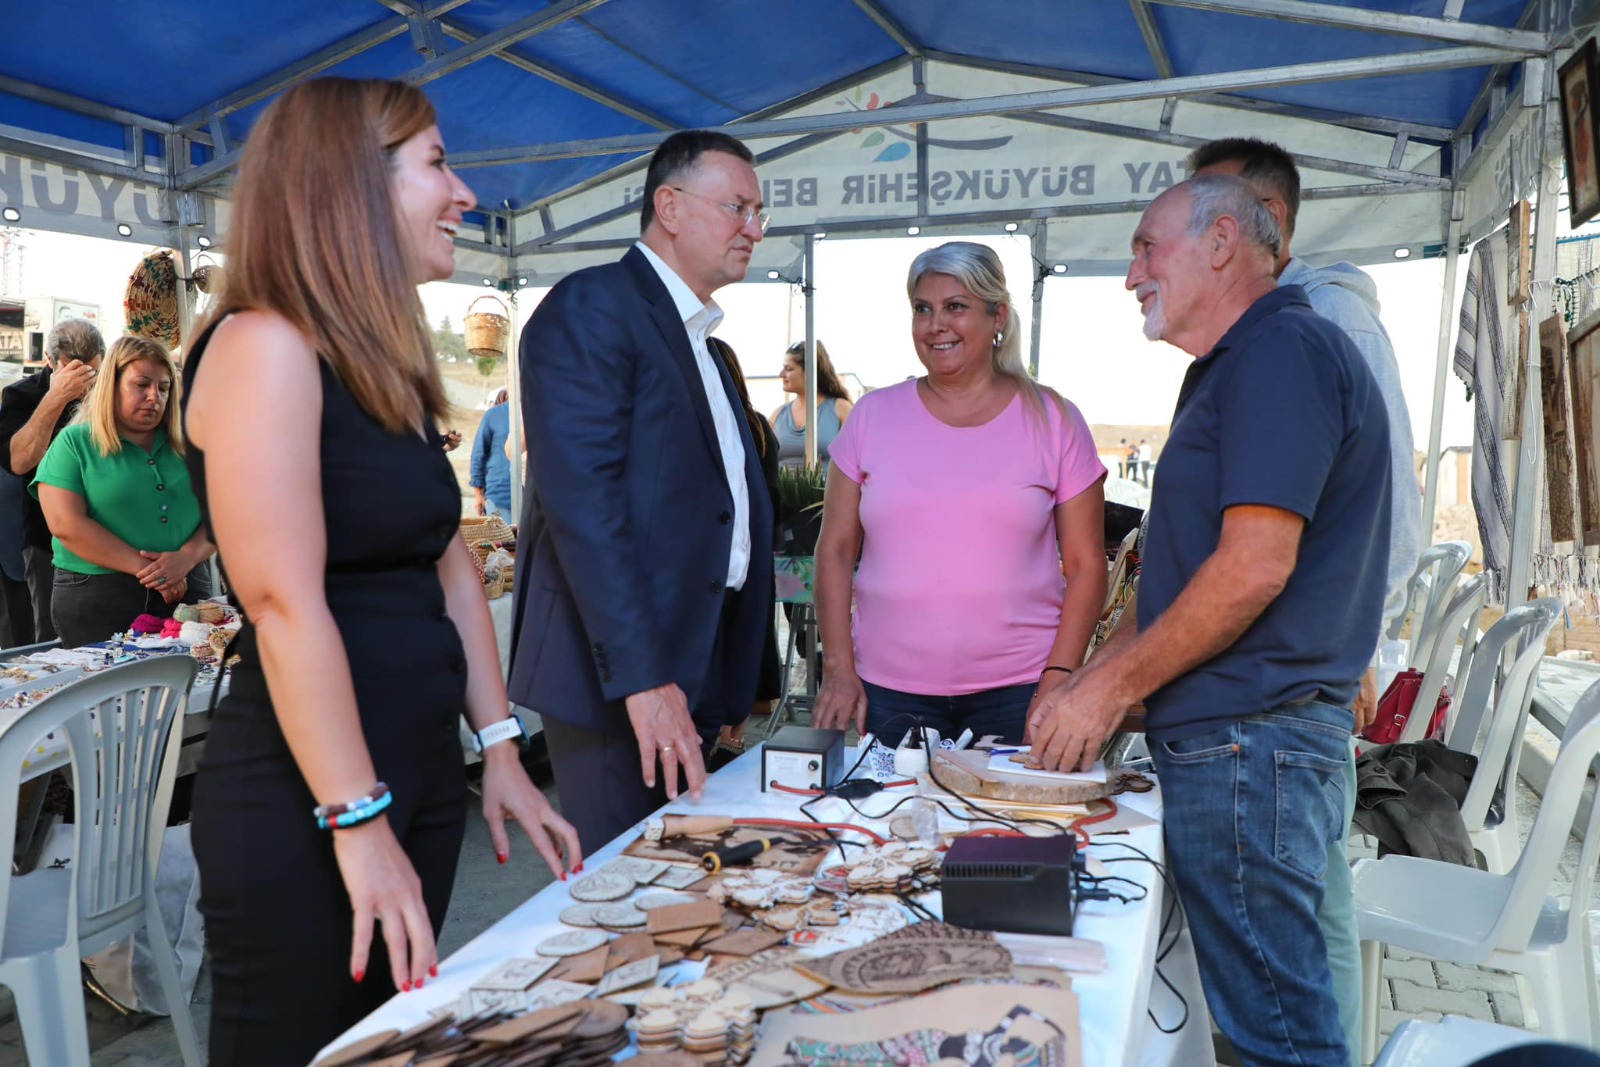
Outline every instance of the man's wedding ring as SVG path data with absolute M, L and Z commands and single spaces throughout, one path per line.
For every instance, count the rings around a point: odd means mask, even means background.
M 160 585 L 166 584 L 168 580 L 166 576 L 161 576 L 157 578 L 157 579 L 155 584 Z

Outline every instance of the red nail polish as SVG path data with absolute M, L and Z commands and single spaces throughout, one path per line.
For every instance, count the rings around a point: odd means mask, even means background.
M 430 966 L 429 977 L 437 978 L 438 974 L 438 969 L 437 965 Z
M 573 870 L 577 873 L 581 873 L 583 870 L 583 863 L 580 861 Z
M 410 992 L 412 987 L 412 983 L 408 980 L 402 983 L 402 992 Z
M 506 864 L 508 859 L 508 853 L 501 851 L 503 852 L 496 852 L 498 864 L 502 865 Z
M 564 870 L 560 875 L 560 880 L 565 881 L 567 880 L 567 874 Z
M 366 972 L 363 970 L 357 970 L 352 976 L 353 980 L 356 984 L 360 984 L 363 980 Z
M 415 982 L 415 987 L 418 991 L 423 987 L 424 983 L 424 979 L 420 978 Z

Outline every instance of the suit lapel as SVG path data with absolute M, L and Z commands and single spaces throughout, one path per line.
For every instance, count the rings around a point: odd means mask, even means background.
M 693 408 L 705 442 L 715 460 L 719 470 L 723 469 L 721 451 L 704 384 L 684 323 L 671 296 L 652 265 L 638 249 L 634 247 L 623 259 L 634 273 L 641 293 L 650 304 L 650 315 L 665 342 L 673 361 L 684 378 Z

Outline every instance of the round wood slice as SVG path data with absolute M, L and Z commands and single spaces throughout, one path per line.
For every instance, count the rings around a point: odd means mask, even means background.
M 960 793 L 988 799 L 1037 804 L 1074 804 L 1109 796 L 1112 792 L 1111 784 L 1053 780 L 1034 775 L 1001 773 L 988 769 L 989 755 L 986 751 L 959 750 L 955 751 L 938 750 L 935 755 L 936 765 L 933 769 L 940 783 Z

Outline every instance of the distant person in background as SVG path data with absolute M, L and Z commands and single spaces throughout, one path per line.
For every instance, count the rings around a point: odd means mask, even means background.
M 77 317 L 60 321 L 47 336 L 45 350 L 48 365 L 43 371 L 7 386 L 0 396 L 0 463 L 11 473 L 30 483 L 49 445 L 74 417 L 79 402 L 88 394 L 105 349 L 104 339 L 93 323 Z M 26 536 L 24 556 L 33 617 L 33 640 L 43 642 L 58 636 L 51 618 L 51 601 L 54 578 L 52 537 L 39 504 L 30 493 L 22 504 Z
M 805 344 L 798 341 L 787 350 L 779 378 L 785 393 L 795 394 L 795 398 L 773 412 L 769 420 L 779 440 L 778 463 L 784 467 L 801 467 L 805 461 L 806 402 Z M 853 403 L 834 369 L 825 347 L 821 341 L 816 341 L 817 365 L 818 463 L 825 467 L 829 459 L 829 449 L 853 407 Z
M 125 629 L 141 614 L 170 617 L 172 605 L 209 596 L 209 578 L 205 565 L 213 550 L 201 523 L 200 509 L 184 463 L 175 366 L 164 348 L 155 341 L 126 335 L 113 344 L 80 418 L 58 435 L 40 462 L 33 484 L 53 536 L 55 575 L 51 614 L 64 646 L 73 647 L 104 640 Z
M 1119 440 L 1119 445 L 1120 457 L 1118 464 L 1118 478 L 1128 478 L 1128 440 L 1125 438 Z
M 1141 439 L 1138 446 L 1137 455 L 1139 474 L 1139 480 L 1148 488 L 1151 483 L 1151 473 L 1153 465 L 1153 449 L 1146 439 Z
M 1124 470 L 1124 476 L 1127 480 L 1138 481 L 1138 465 L 1139 450 L 1137 444 L 1128 445 L 1125 439 L 1124 444 L 1128 446 L 1123 464 Z
M 511 464 L 509 458 L 510 434 L 510 418 L 507 389 L 501 388 L 484 414 L 473 443 L 470 462 L 469 483 L 475 496 L 475 510 L 478 515 L 492 515 L 500 518 L 508 524 L 515 524 L 516 517 L 512 510 Z
M 26 567 L 23 553 L 26 543 L 25 506 L 32 502 L 27 493 L 25 482 L 5 471 L 0 471 L 0 648 L 10 648 L 33 643 L 34 625 L 32 601 L 26 581 Z

